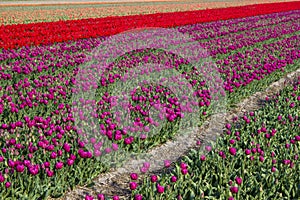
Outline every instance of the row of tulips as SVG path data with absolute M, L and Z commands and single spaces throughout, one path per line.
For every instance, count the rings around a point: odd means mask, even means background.
M 245 32 L 254 29 L 266 27 L 284 22 L 286 22 L 297 19 L 299 12 L 298 10 L 292 10 L 292 11 L 267 14 L 243 18 L 216 21 L 208 23 L 201 23 L 177 27 L 180 32 L 185 33 L 189 33 L 195 36 L 195 39 L 199 40 L 219 37 L 229 35 L 243 31 Z
M 169 53 L 149 50 L 136 51 L 125 56 L 113 65 L 114 73 L 110 73 L 101 82 L 100 87 L 95 85 L 99 92 L 94 102 L 87 99 L 80 99 L 74 103 L 70 97 L 77 92 L 77 81 L 75 77 L 81 73 L 79 65 L 87 61 L 85 53 L 100 44 L 102 40 L 91 39 L 73 43 L 66 43 L 50 46 L 29 48 L 25 47 L 19 50 L 3 51 L 1 67 L 1 108 L 2 120 L 0 132 L 2 142 L 0 171 L 2 172 L 1 181 L 7 189 L 1 190 L 1 197 L 26 198 L 35 199 L 39 197 L 44 198 L 49 195 L 59 196 L 70 187 L 88 182 L 99 173 L 108 169 L 110 164 L 114 159 L 119 158 L 118 149 L 122 149 L 134 151 L 146 150 L 152 146 L 163 142 L 172 137 L 176 131 L 176 125 L 182 116 L 190 111 L 187 106 L 182 110 L 178 108 L 179 97 L 174 97 L 167 88 L 156 85 L 147 85 L 133 92 L 130 101 L 130 108 L 134 114 L 133 130 L 118 127 L 118 119 L 113 119 L 114 113 L 111 112 L 111 107 L 114 102 L 110 90 L 114 83 L 125 77 L 121 72 L 127 69 L 134 68 L 141 62 L 148 62 L 175 68 L 184 74 L 194 88 L 201 108 L 202 119 L 209 114 L 212 100 L 212 94 L 208 89 L 204 80 L 189 71 L 197 73 L 189 67 L 187 61 Z M 259 63 L 263 60 L 261 52 L 270 54 L 269 59 L 277 61 L 281 59 L 286 60 L 287 64 L 277 68 L 293 69 L 298 65 L 292 61 L 298 61 L 299 37 L 287 35 L 285 39 L 279 38 L 274 41 L 264 43 L 246 54 L 257 58 L 256 62 Z M 79 109 L 97 103 L 95 112 L 91 113 L 94 118 L 98 120 L 99 126 L 93 130 L 96 134 L 101 133 L 100 138 L 83 138 L 90 141 L 84 141 L 80 136 L 86 133 L 75 125 L 76 120 L 85 121 L 87 116 Z M 149 128 L 160 126 L 157 122 L 147 116 L 146 108 L 150 106 L 157 106 L 158 111 L 166 111 L 169 122 L 156 137 L 148 137 Z M 240 62 L 240 58 L 247 60 L 243 54 L 235 51 L 230 52 L 235 56 L 227 55 L 230 62 Z M 263 82 L 274 74 L 273 66 L 264 66 L 271 76 L 261 77 Z M 243 86 L 232 94 L 245 92 Z M 219 70 L 226 70 L 222 66 L 224 61 L 220 60 Z M 135 134 L 143 128 L 144 133 L 140 135 Z M 254 71 L 254 73 L 259 74 L 265 71 Z M 229 76 L 230 72 L 220 72 Z M 86 149 L 88 143 L 93 146 Z M 147 172 L 147 166 L 141 170 Z M 281 55 L 277 53 L 280 46 Z M 252 93 L 258 88 L 252 88 Z M 174 45 L 178 39 L 174 38 Z M 157 103 L 152 105 L 151 101 Z M 85 77 L 80 77 L 83 81 Z M 237 97 L 232 95 L 232 99 Z M 163 116 L 158 116 L 159 120 Z
M 14 104 L 10 104 L 11 108 L 11 110 L 13 113 L 17 110 L 19 109 L 17 108 L 16 108 Z M 63 91 L 58 92 L 63 94 L 65 92 Z M 25 106 L 22 104 L 21 107 L 22 108 Z M 297 55 L 296 57 L 293 59 L 297 59 Z M 24 103 L 25 98 L 23 101 Z M 296 43 L 295 43 L 296 45 L 298 44 Z M 66 81 L 62 80 L 63 81 L 65 82 Z M 51 97 L 49 98 L 54 98 L 52 97 Z M 37 83 L 36 86 L 38 85 Z M 240 55 L 239 53 L 238 55 Z M 40 87 L 39 85 L 38 87 Z M 62 89 L 61 87 L 60 89 Z M 65 88 L 64 90 L 66 90 Z M 46 102 L 48 101 L 44 101 Z M 46 104 L 48 103 L 44 103 Z M 52 95 L 53 97 L 53 94 Z
M 291 28 L 285 31 L 281 29 L 277 31 L 275 30 L 273 34 L 277 36 L 291 33 L 298 30 L 297 19 L 299 16 L 299 10 L 285 13 L 265 15 L 260 18 L 257 17 L 243 18 L 243 20 L 238 19 L 225 21 L 220 24 L 219 22 L 206 23 L 196 29 L 191 27 L 179 27 L 174 29 L 184 33 L 189 33 L 194 30 L 200 30 L 207 35 L 212 31 L 216 32 L 217 37 L 208 41 L 200 43 L 202 47 L 212 51 L 212 56 L 216 56 L 216 53 L 222 54 L 252 45 L 258 42 L 262 42 L 268 39 L 273 38 L 271 33 L 262 38 L 257 40 L 256 36 L 261 32 L 268 32 L 271 27 L 269 27 L 279 23 L 287 23 L 286 28 Z M 102 38 L 94 39 L 81 40 L 74 43 L 63 43 L 55 45 L 38 47 L 26 48 L 26 47 L 16 50 L 3 50 L 0 56 L 0 60 L 15 71 L 21 73 L 27 74 L 31 72 L 30 68 L 39 72 L 54 67 L 62 67 L 77 64 L 81 64 L 81 57 L 85 57 L 84 52 L 91 52 L 93 48 L 101 45 Z M 250 26 L 246 29 L 236 29 L 235 26 L 239 26 L 239 24 L 252 24 L 254 19 L 256 22 L 257 26 Z M 229 41 L 238 40 L 242 40 L 236 38 L 247 38 L 247 41 L 242 44 L 228 44 Z M 217 51 L 213 49 L 213 46 L 218 46 Z M 174 44 L 180 44 L 180 41 L 175 41 Z M 25 66 L 29 66 L 29 69 L 24 70 Z M 259 28 L 259 30 L 250 30 L 254 28 Z M 19 69 L 21 64 L 23 69 Z M 228 29 L 225 33 L 224 29 Z M 282 21 L 277 19 L 284 19 Z M 230 35 L 226 37 L 227 33 Z
M 85 38 L 104 36 L 112 35 L 135 28 L 148 27 L 171 27 L 190 24 L 220 20 L 253 16 L 258 15 L 299 9 L 300 5 L 298 2 L 287 2 L 283 3 L 264 4 L 235 7 L 183 12 L 164 13 L 160 13 L 145 15 L 137 15 L 120 17 L 120 16 L 100 18 L 101 19 L 90 19 L 76 20 L 41 23 L 10 25 L 5 26 L 1 24 L 0 31 L 1 35 L 0 47 L 6 49 L 14 48 L 31 45 L 50 44 L 57 42 L 60 42 Z
M 19 68 L 14 67 L 14 69 L 17 69 L 17 71 L 21 69 Z M 296 57 L 294 56 L 297 60 L 297 54 Z M 27 74 L 27 72 L 24 73 Z M 296 45 L 297 45 L 297 44 L 296 43 Z M 242 57 L 243 57 L 243 56 L 242 55 Z M 228 62 L 228 61 L 227 60 L 227 62 Z M 68 62 L 68 64 L 69 64 L 69 63 Z M 41 68 L 41 70 L 42 70 L 42 69 Z M 39 70 L 38 69 L 38 71 L 39 71 Z M 19 73 L 19 72 L 18 71 L 18 73 Z
M 263 28 L 254 30 L 246 33 L 244 32 L 235 34 L 231 34 L 230 36 L 220 38 L 216 40 L 210 40 L 206 42 L 200 42 L 201 46 L 202 46 L 206 49 L 208 49 L 214 57 L 217 53 L 221 54 L 225 54 L 233 50 L 238 49 L 242 47 L 251 46 L 257 43 L 273 38 L 277 38 L 283 35 L 290 34 L 296 32 L 300 30 L 299 21 L 299 14 L 297 18 L 292 21 L 287 21 L 276 24 L 278 25 L 267 27 L 269 26 L 264 26 Z M 235 39 L 232 38 L 236 35 Z
M 300 179 L 298 175 L 300 168 L 299 159 L 300 137 L 299 109 L 300 103 L 300 77 L 297 79 L 289 82 L 285 88 L 274 96 L 265 98 L 266 103 L 264 107 L 258 110 L 245 113 L 239 118 L 235 118 L 232 123 L 226 125 L 223 136 L 219 138 L 215 143 L 193 150 L 179 162 L 173 163 L 165 162 L 166 173 L 152 175 L 143 180 L 142 182 L 138 180 L 138 173 L 130 173 L 131 181 L 129 185 L 132 192 L 131 199 L 139 200 L 144 199 L 225 199 L 231 200 L 238 199 L 298 199 L 300 196 Z M 86 199 L 92 199 L 91 195 Z M 112 199 L 118 199 L 117 195 Z
M 216 64 L 221 64 L 219 72 L 227 77 L 224 88 L 232 93 L 234 88 L 239 88 L 241 85 L 246 86 L 254 80 L 259 80 L 264 77 L 264 76 L 284 67 L 288 64 L 293 64 L 293 62 L 299 58 L 299 51 L 296 50 L 299 46 L 298 42 L 299 40 L 298 36 L 293 36 L 278 42 L 262 45 L 262 49 L 255 49 L 251 51 L 246 50 L 245 54 L 239 52 L 229 56 L 223 60 L 218 60 Z M 33 82 L 33 86 L 28 82 L 28 78 L 23 79 L 19 79 L 18 75 L 13 76 L 3 73 L 3 75 L 9 75 L 13 78 L 10 80 L 11 84 L 3 89 L 10 93 L 2 96 L 3 100 L 1 103 L 1 114 L 7 106 L 13 114 L 31 105 L 41 103 L 47 105 L 49 100 L 54 99 L 54 95 L 60 98 L 66 98 L 66 91 L 69 89 L 65 86 L 55 86 L 56 88 L 51 89 L 51 83 L 57 79 L 64 83 L 68 86 L 70 83 L 69 77 L 71 73 L 66 73 L 58 72 L 58 77 L 48 75 L 48 77 L 44 75 L 35 78 Z M 22 95 L 18 102 L 10 103 L 12 99 L 5 96 L 15 94 Z M 30 89 L 31 93 L 27 92 L 29 96 L 29 100 L 22 96 L 23 92 Z M 40 90 L 43 91 L 45 86 L 48 88 L 46 93 L 39 93 Z M 111 77 L 110 81 L 116 81 L 119 77 Z M 268 55 L 268 57 L 262 59 L 261 55 Z M 38 102 L 31 102 L 31 101 L 38 98 Z M 132 57 L 132 59 L 140 59 L 137 57 Z M 247 60 L 248 57 L 254 58 L 250 60 Z M 123 61 L 123 65 L 126 65 L 126 61 Z M 277 48 L 281 48 L 281 53 Z M 16 67 L 11 67 L 14 69 L 19 69 Z M 3 83 L 9 81 L 5 79 Z M 262 61 L 269 64 L 261 63 Z M 81 62 L 85 59 L 81 58 Z M 244 61 L 240 61 L 240 59 L 244 59 Z M 75 79 L 71 79 L 72 83 Z M 55 90 L 59 93 L 55 94 Z M 131 62 L 130 65 L 135 64 Z M 14 81 L 18 79 L 17 83 Z M 32 97 L 34 93 L 35 98 Z M 37 90 L 32 87 L 38 88 Z M 283 44 L 287 44 L 284 47 Z M 74 73 L 77 73 L 75 69 Z
M 298 41 L 298 36 L 293 36 L 278 42 L 278 38 L 276 38 L 274 43 L 268 44 L 268 46 L 260 44 L 259 48 L 257 48 L 251 51 L 248 50 L 239 52 L 241 50 L 235 48 L 241 47 L 243 48 L 249 46 L 247 44 L 233 48 L 229 53 L 233 54 L 221 59 L 215 61 L 220 66 L 221 64 L 219 72 L 227 77 L 225 89 L 231 92 L 242 85 L 244 86 L 256 79 L 260 80 L 263 76 L 294 62 L 293 60 L 297 60 L 299 56 L 299 51 L 297 50 L 299 46 Z M 57 72 L 58 74 L 65 67 L 75 66 L 84 63 L 85 57 L 85 52 L 89 52 L 92 48 L 101 44 L 102 39 L 93 39 L 89 40 L 84 40 L 80 42 L 66 44 L 66 43 L 55 46 L 37 47 L 29 49 L 27 48 L 22 48 L 19 52 L 13 51 L 3 51 L 2 58 L 6 66 L 1 72 L 1 76 L 4 82 L 8 80 L 23 79 L 29 75 L 29 77 L 31 73 L 35 75 L 40 73 L 49 75 Z M 263 60 L 262 55 L 268 55 L 268 57 Z M 219 38 L 211 40 L 213 44 Z M 227 53 L 226 49 L 219 54 Z M 224 49 L 225 45 L 221 45 L 220 49 Z M 11 68 L 14 73 L 5 73 L 10 71 Z M 174 44 L 178 44 L 178 41 L 174 40 Z M 279 49 L 284 52 L 279 54 Z M 82 48 L 82 52 L 79 51 L 79 47 Z M 257 40 L 261 43 L 264 40 Z M 249 60 L 249 57 L 256 59 Z M 283 46 L 283 42 L 288 45 Z M 20 74 L 24 74 L 26 76 L 20 76 Z M 256 39 L 253 36 L 252 41 Z M 264 63 L 269 62 L 268 65 Z M 14 81 L 11 85 L 15 84 Z M 19 57 L 20 59 L 15 59 Z
M 221 21 L 217 21 L 208 23 L 191 25 L 185 26 L 181 26 L 174 29 L 182 33 L 190 33 L 202 32 L 202 35 L 197 34 L 195 39 L 200 40 L 210 38 L 217 38 L 228 35 L 231 40 L 236 37 L 238 38 L 242 36 L 237 35 L 244 32 L 246 33 L 254 29 L 267 28 L 270 26 L 285 22 L 289 23 L 299 18 L 299 11 L 294 11 L 280 13 L 277 13 L 252 17 L 237 19 Z M 58 48 L 63 48 L 60 50 L 67 51 L 70 53 L 75 53 L 80 50 L 88 48 L 90 51 L 90 45 L 95 45 L 95 39 L 88 39 L 88 41 L 83 40 L 78 41 L 74 47 L 72 43 L 67 43 L 57 44 Z M 19 56 L 24 57 L 29 48 L 22 48 L 18 50 L 7 51 L 3 50 L 4 54 L 1 54 L 1 60 L 15 58 Z M 38 48 L 30 48 L 31 53 L 33 50 L 36 51 L 29 56 L 34 57 L 44 54 L 40 51 L 47 51 L 50 53 L 56 53 L 56 45 L 52 45 L 50 50 L 48 49 L 46 50 Z M 209 45 L 205 43 L 203 44 L 206 48 Z M 217 39 L 216 41 L 211 44 L 219 43 Z M 212 36 L 211 32 L 216 33 Z M 100 41 L 101 41 L 96 40 L 98 45 Z M 86 44 L 81 45 L 82 41 Z M 85 42 L 93 42 L 88 44 Z M 23 53 L 20 56 L 19 53 Z

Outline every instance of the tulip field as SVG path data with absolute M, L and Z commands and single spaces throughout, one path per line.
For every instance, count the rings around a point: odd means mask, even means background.
M 0 199 L 52 199 L 69 199 L 66 193 L 76 190 L 78 186 L 88 187 L 100 176 L 120 166 L 126 158 L 119 151 L 138 154 L 147 152 L 173 139 L 182 126 L 196 125 L 201 126 L 215 113 L 218 101 L 226 100 L 225 110 L 230 111 L 240 102 L 258 92 L 263 92 L 273 83 L 300 69 L 300 1 L 279 3 L 247 5 L 239 7 L 215 8 L 199 10 L 189 8 L 180 12 L 167 12 L 119 14 L 109 13 L 109 17 L 93 11 L 101 8 L 80 8 L 78 14 L 74 11 L 57 17 L 54 10 L 49 9 L 46 16 L 32 16 L 28 19 L 21 17 L 35 12 L 21 10 L 12 15 L 9 10 L 1 7 L 0 45 Z M 225 123 L 220 137 L 214 142 L 197 141 L 198 147 L 192 149 L 178 161 L 165 161 L 161 173 L 149 173 L 150 164 L 146 162 L 128 174 L 131 179 L 124 195 L 102 193 L 101 188 L 89 194 L 80 194 L 76 199 L 97 199 L 172 200 L 176 199 L 265 200 L 278 199 L 295 200 L 300 198 L 300 74 L 293 79 L 288 80 L 281 91 L 262 98 L 264 103 L 259 109 L 247 111 Z M 112 51 L 107 53 L 117 58 L 104 69 L 98 63 L 104 56 L 94 54 L 117 35 L 126 33 L 129 37 L 140 34 L 139 39 L 144 42 L 161 27 L 170 35 L 157 36 L 158 43 L 148 48 L 135 48 L 124 38 L 118 49 L 133 49 L 120 56 Z M 150 64 L 156 66 L 147 70 L 163 73 L 157 81 L 138 81 L 130 91 L 129 100 L 117 110 L 115 90 L 120 93 L 129 87 L 127 83 L 134 81 L 132 71 L 142 65 Z M 179 51 L 190 52 L 200 52 L 200 48 L 206 52 L 198 56 L 204 61 L 204 68 L 197 68 L 186 58 L 174 53 Z M 161 65 L 177 73 L 169 79 L 163 75 L 164 69 Z M 176 96 L 171 83 L 179 85 L 181 96 Z M 156 47 L 165 43 L 175 52 L 170 52 Z M 125 126 L 122 117 L 127 109 L 130 113 Z M 193 100 L 184 104 L 191 89 Z M 95 90 L 93 98 L 82 93 Z M 191 116 L 197 116 L 190 123 L 183 120 Z M 155 117 L 150 115 L 152 107 L 159 114 Z M 215 69 L 219 77 L 209 74 Z M 181 39 L 180 34 L 188 36 L 187 40 Z M 145 67 L 141 74 L 149 74 Z M 188 90 L 183 84 L 184 80 L 189 86 Z M 82 15 L 85 9 L 90 10 Z

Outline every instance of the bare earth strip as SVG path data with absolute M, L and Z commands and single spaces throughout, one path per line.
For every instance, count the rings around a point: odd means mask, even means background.
M 4 1 L 0 3 L 1 6 L 10 6 L 29 5 L 27 6 L 36 5 L 61 5 L 66 4 L 70 5 L 85 4 L 104 4 L 119 3 L 124 4 L 122 3 L 139 2 L 141 3 L 146 2 L 170 2 L 183 1 L 181 0 L 74 0 L 68 1 L 50 0 L 52 1 L 46 0 L 40 0 L 38 1 Z M 193 0 L 182 0 L 187 2 Z
M 123 16 L 141 14 L 147 14 L 171 12 L 199 10 L 210 8 L 218 8 L 238 6 L 242 6 L 252 4 L 283 2 L 290 2 L 294 0 L 282 0 L 278 1 L 274 0 L 260 0 L 256 1 L 250 0 L 243 1 L 239 0 L 229 0 L 225 1 L 211 0 L 202 0 L 198 1 L 192 0 L 134 0 L 105 0 L 101 1 L 91 0 L 52 1 L 48 1 L 5 1 L 0 3 L 0 25 L 41 22 L 47 22 L 63 20 L 73 20 L 91 18 L 99 18 L 109 16 Z
M 6 5 L 10 6 L 19 5 L 32 5 L 49 4 L 47 5 L 56 4 L 92 4 L 111 3 L 120 3 L 139 2 L 141 3 L 146 2 L 179 2 L 177 1 L 186 2 L 203 2 L 244 2 L 240 0 L 239 1 L 233 0 L 230 1 L 206 0 L 197 1 L 193 0 L 72 0 L 68 1 L 52 0 L 51 1 L 47 0 L 28 1 L 24 1 L 12 0 L 10 1 L 1 1 L 0 5 Z M 290 0 L 277 0 L 272 0 L 268 2 L 286 2 Z M 253 1 L 251 2 L 258 3 L 262 3 L 262 1 Z

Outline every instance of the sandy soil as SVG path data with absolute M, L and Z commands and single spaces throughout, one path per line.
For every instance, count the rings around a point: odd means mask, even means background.
M 112 4 L 118 3 L 122 3 L 141 2 L 177 2 L 181 0 L 74 0 L 67 1 L 51 0 L 40 0 L 38 1 L 4 1 L 0 2 L 1 7 L 2 6 L 5 5 L 9 6 L 26 5 L 44 5 L 63 4 L 107 4 L 114 3 Z M 180 1 L 183 2 L 194 2 L 196 1 L 188 0 L 182 0 Z
M 219 2 L 223 2 L 232 3 L 237 2 L 242 3 L 246 1 L 236 0 L 227 0 L 223 1 L 217 0 L 169 0 L 71 0 L 67 1 L 51 0 L 39 0 L 37 1 L 4 1 L 0 2 L 0 6 L 22 6 L 29 5 L 27 6 L 38 5 L 63 5 L 70 4 L 68 5 L 85 4 L 109 4 L 113 3 L 114 4 L 138 2 L 189 2 L 200 3 Z M 254 1 L 252 0 L 247 2 L 250 4 L 257 3 L 263 3 L 282 2 L 287 2 L 296 1 L 294 0 L 258 0 Z

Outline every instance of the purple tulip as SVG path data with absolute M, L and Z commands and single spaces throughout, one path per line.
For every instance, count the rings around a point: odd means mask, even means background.
M 87 195 L 85 196 L 85 200 L 93 200 L 94 199 L 93 196 Z
M 15 162 L 13 160 L 9 160 L 8 162 L 8 166 L 12 168 L 15 166 Z
M 6 153 L 7 152 L 6 148 L 3 148 L 1 149 L 2 153 Z
M 130 184 L 129 185 L 131 190 L 135 190 L 137 187 L 138 186 L 136 182 L 130 182 Z
M 176 176 L 172 176 L 171 178 L 171 182 L 176 182 L 177 181 L 177 177 Z
M 115 151 L 119 150 L 118 149 L 118 144 L 113 143 L 112 145 L 112 149 Z
M 156 175 L 152 175 L 151 178 L 151 182 L 153 182 L 153 183 L 157 181 L 158 179 Z
M 115 140 L 117 140 L 117 141 L 122 139 L 122 134 L 115 134 Z
M 164 160 L 164 166 L 167 168 L 171 166 L 171 161 L 167 160 Z
M 188 165 L 187 164 L 182 162 L 180 165 L 180 168 L 183 169 L 187 169 Z
M 288 165 L 286 164 L 290 164 L 290 160 L 283 160 L 283 164 Z
M 136 194 L 134 198 L 134 200 L 142 200 L 143 198 L 141 194 Z
M 140 170 L 141 173 L 146 173 L 148 170 L 149 169 L 145 167 L 141 167 Z
M 181 173 L 184 175 L 186 175 L 188 173 L 188 169 L 181 169 Z
M 136 173 L 131 173 L 130 176 L 132 180 L 137 180 L 138 178 L 138 174 Z
M 74 164 L 74 160 L 70 159 L 67 160 L 67 165 L 71 166 L 72 165 Z
M 150 168 L 150 163 L 148 162 L 144 162 L 143 164 L 143 168 L 144 167 L 148 169 Z
M 251 154 L 251 150 L 247 149 L 246 148 L 245 153 L 246 155 L 250 155 Z
M 238 185 L 241 185 L 242 183 L 242 178 L 238 177 L 236 177 L 235 180 Z
M 17 172 L 23 172 L 25 167 L 23 166 L 25 165 L 20 164 L 22 165 L 18 165 L 16 168 Z
M 58 150 L 57 153 L 58 156 L 62 156 L 63 153 L 62 150 Z
M 12 185 L 11 184 L 10 182 L 6 182 L 5 185 L 6 188 L 8 188 Z
M 97 197 L 98 200 L 105 200 L 105 198 L 104 194 L 98 194 Z
M 265 161 L 264 160 L 264 157 L 263 156 L 259 156 L 260 163 L 261 162 Z
M 205 149 L 208 153 L 209 152 L 212 150 L 212 147 L 210 146 L 206 146 Z
M 271 157 L 274 157 L 275 156 L 275 152 L 272 151 L 271 153 Z
M 45 162 L 43 163 L 45 167 L 45 168 L 49 168 L 50 167 L 50 163 L 49 162 Z
M 226 158 L 226 154 L 222 151 L 220 151 L 219 154 L 219 156 L 223 158 L 224 160 Z
M 63 162 L 57 162 L 55 166 L 56 169 L 62 169 L 64 164 Z
M 164 187 L 158 184 L 157 185 L 157 192 L 160 193 L 164 193 Z
M 124 141 L 125 144 L 128 145 L 132 143 L 131 139 L 129 138 L 125 138 Z
M 226 129 L 230 129 L 231 128 L 231 124 L 227 124 L 225 125 Z
M 55 159 L 57 157 L 57 153 L 56 152 L 52 152 L 50 156 L 51 159 Z
M 70 157 L 70 159 L 75 160 L 76 158 L 77 157 L 73 154 L 71 154 Z
M 5 179 L 2 175 L 1 173 L 0 177 L 0 181 L 2 184 L 5 180 Z
M 234 194 L 238 193 L 238 187 L 234 186 L 233 186 L 231 188 L 230 186 L 230 191 Z
M 68 143 L 64 143 L 63 148 L 66 152 L 70 152 L 71 147 L 70 146 Z
M 229 153 L 232 155 L 236 155 L 236 149 L 232 147 L 229 148 Z
M 27 167 L 29 167 L 31 164 L 30 160 L 24 160 L 24 165 Z

